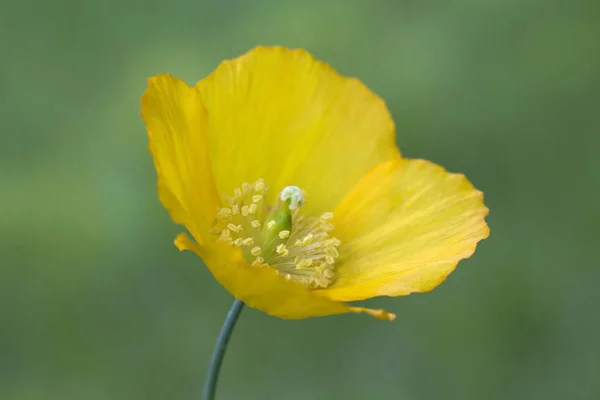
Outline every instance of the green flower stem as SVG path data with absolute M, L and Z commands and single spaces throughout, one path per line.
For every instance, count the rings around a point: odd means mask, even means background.
M 244 304 L 242 301 L 236 299 L 233 303 L 227 315 L 220 332 L 213 352 L 209 366 L 204 388 L 203 395 L 203 400 L 213 400 L 215 396 L 218 378 L 222 363 L 227 347 L 230 338 L 239 316 L 243 308 Z

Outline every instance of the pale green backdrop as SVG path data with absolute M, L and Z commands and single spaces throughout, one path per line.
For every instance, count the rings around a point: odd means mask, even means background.
M 465 173 L 485 194 L 492 236 L 443 285 L 430 294 L 365 302 L 399 314 L 392 324 L 354 315 L 296 321 L 279 320 L 247 308 L 243 313 L 225 361 L 218 399 L 394 399 L 405 400 L 600 399 L 600 303 L 599 286 L 600 162 L 599 73 L 600 3 L 593 1 L 510 0 L 232 1 L 0 0 L 0 400 L 198 399 L 211 350 L 231 298 L 192 254 L 176 252 L 172 239 L 181 229 L 172 223 L 156 197 L 156 180 L 138 104 L 147 76 L 169 72 L 193 83 L 211 71 L 222 59 L 234 57 L 261 43 L 306 48 L 344 74 L 358 77 L 386 100 L 398 125 L 399 145 L 406 156 L 432 159 L 452 171 Z

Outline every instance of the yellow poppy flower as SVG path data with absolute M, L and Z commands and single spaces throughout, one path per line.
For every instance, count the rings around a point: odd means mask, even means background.
M 380 319 L 395 319 L 393 313 L 350 306 L 345 303 L 377 296 L 398 296 L 433 290 L 453 271 L 459 261 L 472 255 L 478 242 L 490 234 L 484 219 L 488 212 L 482 196 L 463 175 L 453 174 L 428 161 L 402 158 L 396 145 L 394 123 L 383 101 L 356 79 L 341 76 L 324 62 L 316 61 L 307 51 L 273 47 L 257 47 L 239 58 L 222 62 L 214 72 L 192 87 L 168 74 L 151 77 L 142 99 L 142 113 L 149 135 L 149 144 L 158 176 L 159 197 L 175 222 L 185 226 L 193 238 L 181 233 L 175 240 L 177 248 L 197 252 L 217 280 L 234 296 L 248 305 L 278 317 L 294 319 L 352 312 L 368 313 Z

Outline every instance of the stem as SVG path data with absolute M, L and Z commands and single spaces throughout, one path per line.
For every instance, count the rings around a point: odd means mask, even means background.
M 244 304 L 242 301 L 236 299 L 233 303 L 227 315 L 220 332 L 213 352 L 209 366 L 204 388 L 203 395 L 203 400 L 213 400 L 215 397 L 217 383 L 222 363 L 228 343 L 239 316 L 243 308 Z

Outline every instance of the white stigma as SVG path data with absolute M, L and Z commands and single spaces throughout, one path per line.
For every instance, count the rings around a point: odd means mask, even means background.
M 285 202 L 285 201 L 290 200 L 289 210 L 294 210 L 304 204 L 304 198 L 300 188 L 296 186 L 286 186 L 282 191 L 280 196 L 281 200 Z

